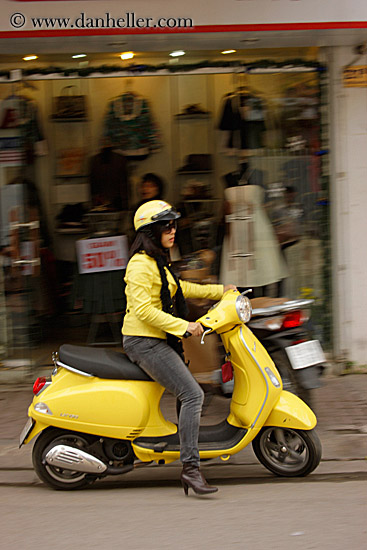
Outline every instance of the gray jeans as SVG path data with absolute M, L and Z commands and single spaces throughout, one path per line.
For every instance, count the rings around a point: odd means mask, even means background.
M 123 336 L 123 343 L 124 349 L 130 360 L 138 364 L 144 371 L 181 401 L 181 409 L 179 417 L 180 457 L 182 463 L 190 463 L 198 467 L 200 460 L 198 446 L 198 441 L 201 413 L 204 397 L 204 393 L 178 354 L 162 339 L 136 336 Z

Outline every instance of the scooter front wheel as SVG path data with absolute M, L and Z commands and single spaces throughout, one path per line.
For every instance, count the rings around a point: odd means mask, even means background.
M 321 443 L 317 434 L 313 429 L 309 431 L 276 427 L 264 427 L 259 433 L 252 443 L 253 449 L 258 460 L 269 470 L 276 475 L 286 477 L 294 477 L 305 476 L 311 473 L 320 463 L 322 451 Z
M 68 490 L 79 489 L 93 483 L 97 477 L 75 470 L 52 466 L 46 463 L 45 458 L 48 451 L 53 447 L 59 444 L 69 445 L 78 449 L 85 449 L 91 442 L 86 434 L 81 434 L 74 432 L 69 432 L 59 429 L 51 428 L 41 433 L 35 443 L 33 448 L 32 459 L 34 468 L 39 478 L 45 483 L 55 489 L 62 490 Z

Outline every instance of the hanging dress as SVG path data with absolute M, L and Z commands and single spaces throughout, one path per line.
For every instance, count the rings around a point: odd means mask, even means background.
M 264 191 L 259 185 L 241 185 L 241 186 L 225 189 L 225 199 L 229 202 L 231 214 L 226 217 L 229 231 L 224 239 L 221 257 L 220 279 L 223 284 L 234 284 L 240 287 L 260 287 L 277 282 L 288 276 L 288 270 L 270 221 L 263 206 L 264 198 Z

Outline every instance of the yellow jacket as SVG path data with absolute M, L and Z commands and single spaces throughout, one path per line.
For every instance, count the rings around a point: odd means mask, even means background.
M 161 277 L 155 260 L 143 252 L 134 255 L 128 263 L 125 276 L 127 304 L 122 331 L 124 335 L 153 337 L 162 339 L 166 339 L 166 332 L 182 338 L 188 327 L 188 321 L 173 316 L 162 311 L 161 294 Z M 223 294 L 223 285 L 213 284 L 202 285 L 180 280 L 183 295 L 187 298 L 207 298 L 219 301 Z M 177 286 L 170 272 L 166 269 L 167 279 L 171 296 L 177 292 Z

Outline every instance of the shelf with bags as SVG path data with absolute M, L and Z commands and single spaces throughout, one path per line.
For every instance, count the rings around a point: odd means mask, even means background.
M 182 201 L 184 202 L 187 203 L 219 203 L 220 201 L 220 199 L 214 198 L 198 198 L 194 199 L 186 198 Z
M 65 141 L 61 147 L 55 150 L 55 157 L 54 176 L 55 180 L 63 180 L 73 179 L 78 180 L 74 183 L 80 183 L 81 180 L 88 178 L 88 150 L 83 146 L 78 146 L 70 147 Z
M 85 123 L 90 122 L 90 119 L 86 117 L 72 118 L 59 118 L 54 116 L 50 116 L 50 121 L 53 123 Z
M 186 171 L 178 170 L 176 171 L 177 175 L 194 175 L 213 174 L 213 170 L 192 171 Z
M 173 117 L 177 121 L 183 121 L 202 120 L 208 120 L 212 118 L 212 115 L 209 113 L 205 113 L 201 114 L 178 114 Z
M 57 180 L 71 180 L 76 179 L 78 180 L 83 179 L 87 179 L 89 175 L 85 174 L 66 175 L 61 175 L 55 174 L 54 177 Z
M 184 107 L 181 112 L 174 115 L 175 120 L 204 120 L 212 118 L 212 112 L 204 108 L 201 103 L 195 103 L 193 104 L 189 104 Z
M 51 167 L 55 194 L 54 200 L 58 203 L 62 203 L 61 196 L 65 195 L 65 200 L 72 202 L 77 199 L 78 189 L 87 184 L 89 176 L 90 136 L 92 117 L 87 105 L 88 91 L 88 83 L 81 81 L 69 86 L 64 86 L 52 80 L 49 85 L 50 108 L 48 112 L 48 119 L 51 141 L 52 163 Z M 66 193 L 68 188 L 75 189 L 73 193 Z M 60 193 L 63 186 L 65 193 Z

